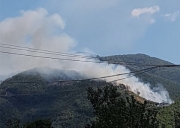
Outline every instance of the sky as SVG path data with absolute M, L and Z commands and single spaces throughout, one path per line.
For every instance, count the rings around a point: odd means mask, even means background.
M 150 88 L 150 84 L 141 83 L 138 78 L 134 77 L 129 78 L 128 72 L 131 71 L 120 65 L 112 65 L 105 62 L 103 63 L 94 63 L 98 60 L 93 59 L 90 60 L 81 55 L 75 57 L 60 56 L 54 53 L 38 51 L 38 52 L 31 49 L 22 50 L 26 47 L 36 49 L 45 49 L 49 51 L 54 51 L 64 53 L 86 53 L 90 53 L 101 56 L 129 54 L 135 54 L 140 53 L 145 54 L 175 63 L 180 65 L 180 42 L 179 44 L 180 36 L 179 37 L 180 29 L 180 5 L 178 0 L 153 0 L 149 1 L 135 0 L 15 0 L 0 0 L 0 80 L 3 80 L 19 72 L 39 67 L 46 67 L 78 71 L 82 75 L 88 78 L 107 76 L 123 73 L 126 73 L 126 76 L 119 76 L 106 79 L 108 82 L 113 80 L 122 79 L 122 83 L 129 86 L 134 93 L 140 92 L 141 96 L 153 101 L 160 102 L 172 102 L 167 91 L 163 88 Z M 65 61 L 61 59 L 68 59 L 68 58 L 81 61 Z
M 40 28 L 44 31 L 52 31 L 42 34 L 40 34 L 36 31 L 40 36 L 45 37 L 50 34 L 55 37 L 59 34 L 62 38 L 53 38 L 53 40 L 63 41 L 69 45 L 58 45 L 65 51 L 71 50 L 69 51 L 77 51 L 90 52 L 102 56 L 125 54 L 131 54 L 142 53 L 178 64 L 180 64 L 180 35 L 179 37 L 180 29 L 180 5 L 178 0 L 154 0 L 148 1 L 136 0 L 17 0 L 19 1 L 11 0 L 0 0 L 0 43 L 14 43 L 19 45 L 31 43 L 33 34 L 35 34 L 35 29 Z M 47 48 L 53 49 L 52 44 L 45 41 Z M 46 27 L 40 27 L 42 24 L 46 24 Z M 33 37 L 33 40 L 37 38 Z M 34 47 L 39 45 L 36 44 Z M 43 20 L 43 22 L 39 20 Z

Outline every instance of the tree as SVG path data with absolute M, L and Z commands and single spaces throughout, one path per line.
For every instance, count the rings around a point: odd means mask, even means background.
M 39 119 L 35 120 L 35 121 L 30 123 L 26 123 L 24 126 L 24 128 L 54 128 L 50 125 L 52 124 L 50 120 L 48 119 Z
M 34 121 L 29 123 L 29 122 L 24 124 L 22 127 L 20 124 L 20 119 L 12 119 L 14 120 L 10 119 L 9 119 L 5 125 L 8 127 L 6 128 L 54 128 L 50 125 L 52 124 L 50 120 L 48 119 L 38 119 Z
M 173 112 L 174 114 L 174 120 L 175 128 L 180 128 L 180 112 L 178 112 L 174 110 Z
M 118 128 L 116 127 L 129 128 L 156 128 L 158 123 L 157 124 L 156 115 L 158 111 L 158 110 L 154 108 L 151 106 L 146 102 L 144 104 L 140 103 L 134 99 L 134 96 L 127 96 L 125 97 L 118 92 L 117 87 L 116 87 L 112 85 L 110 86 L 106 86 L 103 88 L 92 89 L 94 88 L 89 87 L 87 91 L 88 93 L 88 98 L 90 101 L 93 107 L 95 116 L 96 116 L 96 121 L 86 126 L 88 128 Z
M 20 119 L 12 119 L 14 120 L 10 119 L 6 122 L 5 126 L 6 124 L 7 128 L 20 128 Z

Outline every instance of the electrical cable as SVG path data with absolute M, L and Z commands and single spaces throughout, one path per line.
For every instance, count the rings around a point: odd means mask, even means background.
M 4 48 L 13 49 L 27 51 L 41 53 L 54 55 L 58 55 L 72 57 L 79 57 L 81 58 L 92 59 L 97 57 L 87 56 L 86 56 L 78 54 L 67 53 L 61 52 L 53 51 L 42 49 L 38 49 L 26 47 L 24 47 L 16 45 L 4 44 L 0 43 L 0 45 L 6 45 L 4 46 L 0 46 L 0 47 Z
M 37 53 L 41 53 L 51 55 L 59 55 L 65 57 L 76 57 L 88 59 L 93 59 L 96 57 L 85 56 L 81 56 L 77 54 L 78 55 L 70 55 L 66 54 L 54 53 L 50 53 L 42 51 L 31 50 L 18 48 L 12 48 L 4 46 L 0 46 L 2 48 L 13 49 L 23 51 L 27 51 Z
M 117 74 L 113 75 L 105 76 L 94 78 L 85 79 L 77 80 L 65 80 L 55 81 L 58 82 L 69 82 L 78 81 L 82 81 L 93 80 L 107 78 L 114 77 L 123 75 L 132 74 L 138 72 L 140 72 L 148 70 L 153 68 L 153 69 L 158 67 L 150 67 L 152 68 L 147 68 L 140 70 L 130 72 L 126 73 Z
M 141 70 L 133 71 L 136 73 L 134 75 L 142 74 L 152 70 L 159 67 L 170 67 L 172 66 L 160 65 L 162 66 L 157 66 L 149 68 L 146 68 Z M 14 96 L 29 95 L 40 95 L 42 94 L 35 93 L 33 94 L 13 94 L 9 96 L 5 95 L 0 95 L 0 97 L 9 97 Z M 71 82 L 76 81 L 83 81 L 88 80 L 99 79 L 97 78 L 93 78 L 91 79 L 76 80 L 71 80 L 61 81 L 62 82 L 68 82 L 73 81 Z M 111 81 L 108 82 L 110 83 L 115 82 L 125 79 L 132 77 L 134 76 L 129 76 L 129 77 L 118 79 Z M 98 78 L 103 78 L 110 77 L 111 76 L 104 76 L 105 77 L 100 77 Z M 129 73 L 127 74 L 133 74 L 131 73 L 133 72 Z M 116 76 L 114 75 L 110 75 L 112 76 Z M 55 82 L 59 82 L 59 81 L 55 81 Z M 27 83 L 31 83 L 33 82 L 29 82 Z M 175 67 L 174 64 L 173 67 Z M 123 73 L 126 74 L 128 73 Z M 115 74 L 117 75 L 119 74 Z M 23 81 L 22 83 L 24 83 Z M 44 95 L 43 93 L 42 95 Z
M 47 56 L 41 56 L 37 55 L 25 54 L 12 52 L 2 51 L 0 51 L 0 53 L 2 53 L 14 55 L 25 56 L 39 58 L 50 59 L 57 60 L 70 61 L 74 61 L 79 62 L 77 61 L 82 62 L 88 62 L 97 63 L 101 63 L 99 62 L 85 60 L 71 59 L 70 58 L 68 59 L 64 58 L 60 58 Z
M 87 56 L 75 54 L 68 53 L 64 53 L 60 52 L 52 51 L 41 49 L 37 49 L 26 47 L 19 46 L 15 45 L 5 44 L 0 43 L 0 45 L 6 45 L 4 46 L 0 46 L 0 47 L 4 48 L 13 49 L 26 51 L 40 53 L 54 55 L 58 55 L 66 57 L 74 57 L 78 58 L 76 57 L 87 59 L 97 59 L 97 57 Z M 120 64 L 125 66 L 128 65 L 146 66 L 158 66 L 160 65 L 146 64 L 139 63 L 133 62 L 129 62 L 121 61 L 115 62 L 117 61 L 111 61 L 110 64 Z M 63 60 L 76 61 L 81 61 L 82 63 L 82 60 L 76 60 L 78 59 L 72 60 L 69 58 L 68 59 L 51 57 L 43 56 L 37 56 L 28 54 L 24 54 L 24 57 L 25 56 L 38 57 L 42 58 L 57 59 Z M 4 51 L 0 51 L 2 53 L 7 53 L 17 55 L 23 55 L 23 54 L 17 53 L 13 53 Z M 102 63 L 106 62 L 107 64 L 107 61 L 102 60 L 97 63 Z M 94 61 L 89 61 L 83 60 L 86 62 L 96 62 Z
M 140 73 L 144 73 L 159 67 L 166 67 L 166 65 L 160 65 L 162 66 L 157 66 L 143 69 L 130 72 L 126 73 L 122 73 L 118 74 L 105 76 L 93 78 L 83 79 L 81 79 L 77 80 L 79 79 L 73 80 L 62 80 L 52 81 L 55 82 L 70 82 L 81 81 L 85 81 L 90 80 L 88 81 L 92 80 L 101 79 L 113 77 L 121 76 L 122 75 L 135 74 L 135 75 Z M 18 81 L 20 82 L 16 81 L 12 81 L 8 82 L 4 81 L 6 83 L 47 83 L 49 82 L 36 81 L 32 82 L 34 81 Z M 169 65 L 168 67 L 170 67 Z
M 133 77 L 135 76 L 130 75 L 132 76 L 130 76 L 123 78 L 117 79 L 115 80 L 109 81 L 107 82 L 111 83 L 119 81 Z M 145 73 L 150 71 L 156 68 L 159 68 L 157 67 L 153 67 L 153 68 L 146 70 L 142 72 L 135 73 L 134 75 L 137 75 Z
M 56 60 L 69 61 L 84 62 L 99 63 L 103 63 L 106 61 L 96 61 L 98 60 L 94 61 L 84 60 L 73 59 L 67 58 L 69 59 L 63 58 L 54 57 L 46 56 L 41 56 L 37 55 L 25 54 L 12 52 L 2 51 L 0 51 L 0 53 L 2 53 L 14 55 L 25 56 L 38 58 L 51 59 Z M 145 64 L 133 63 L 135 64 L 131 63 L 127 63 L 123 62 L 124 63 L 118 62 L 116 63 L 110 63 L 113 64 L 130 65 L 143 66 L 152 66 L 150 67 L 155 66 L 162 66 L 160 65 L 149 65 Z M 180 65 L 165 65 L 168 66 L 172 66 L 170 67 L 174 66 L 179 67 Z
M 137 75 L 145 73 L 155 69 L 155 68 L 164 67 L 180 67 L 180 65 L 158 65 L 160 66 L 150 67 L 152 68 L 147 68 L 142 72 L 138 72 L 133 75 Z M 112 81 L 108 81 L 111 82 L 109 83 L 114 82 L 126 79 L 134 76 L 129 76 L 129 77 L 118 79 Z
M 6 46 L 0 46 L 2 48 L 13 49 L 17 50 L 26 51 L 38 53 L 48 54 L 49 56 L 49 54 L 52 55 L 58 55 L 68 57 L 74 57 L 78 58 L 77 57 L 81 58 L 90 59 L 97 59 L 97 57 L 87 56 L 80 55 L 76 54 L 70 54 L 66 53 L 54 52 L 53 51 L 49 52 L 49 50 L 47 53 L 47 50 L 36 49 L 25 47 L 23 47 L 15 45 L 8 45 Z M 124 64 L 123 60 L 122 62 L 114 62 L 111 64 Z M 133 62 L 128 62 L 129 65 L 134 64 L 136 63 Z M 101 63 L 106 62 L 108 61 L 103 61 L 102 59 Z M 17 46 L 15 47 L 7 47 L 9 46 Z M 17 54 L 16 55 L 20 53 L 11 53 L 13 54 Z M 6 52 L 4 51 L 0 51 L 4 53 Z M 6 45 L 4 44 L 0 44 L 1 45 Z M 28 56 L 30 56 L 29 54 Z M 34 56 L 33 54 L 32 56 Z M 19 47 L 21 48 L 18 48 Z M 9 53 L 11 54 L 10 52 Z

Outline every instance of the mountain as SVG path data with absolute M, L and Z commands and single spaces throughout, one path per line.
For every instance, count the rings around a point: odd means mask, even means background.
M 53 120 L 53 125 L 58 127 L 63 126 L 69 127 L 73 127 L 76 125 L 80 127 L 84 126 L 89 120 L 89 118 L 93 117 L 92 109 L 86 97 L 86 88 L 89 83 L 80 83 L 76 82 L 68 83 L 60 83 L 56 80 L 70 80 L 73 78 L 82 79 L 81 75 L 75 71 L 64 70 L 60 70 L 47 68 L 37 68 L 23 72 L 5 80 L 5 81 L 1 83 L 0 88 L 0 97 L 1 95 L 0 102 L 0 127 L 4 127 L 5 122 L 9 119 L 20 118 L 22 122 L 32 121 L 38 118 L 49 118 Z
M 4 123 L 9 119 L 20 118 L 23 123 L 28 121 L 32 121 L 38 118 L 50 118 L 54 127 L 59 127 L 57 128 L 66 127 L 72 128 L 77 127 L 82 127 L 90 121 L 94 119 L 93 109 L 90 103 L 87 99 L 87 88 L 90 86 L 95 88 L 100 87 L 112 85 L 104 81 L 89 81 L 59 82 L 57 81 L 61 80 L 84 79 L 84 76 L 78 72 L 71 70 L 62 70 L 47 68 L 35 68 L 18 74 L 11 77 L 7 79 L 0 84 L 0 127 L 4 128 Z M 180 68 L 158 68 L 143 74 L 139 74 L 135 75 L 139 78 L 139 80 L 145 83 L 150 83 L 152 87 L 157 86 L 161 84 L 169 93 L 171 98 L 174 100 L 178 99 L 180 96 Z M 156 58 L 152 57 L 142 54 L 137 54 L 133 55 L 119 55 L 103 57 L 97 57 L 102 61 L 108 61 L 108 63 L 121 62 L 123 61 L 127 68 L 133 71 L 142 69 L 147 67 L 139 65 L 128 65 L 128 63 L 153 64 L 172 64 L 172 63 Z M 120 85 L 119 90 L 124 98 L 134 94 L 136 100 L 142 103 L 146 100 L 145 99 L 127 90 L 124 85 Z M 164 121 L 163 118 L 167 116 L 165 113 L 167 112 L 165 107 L 159 115 L 159 120 L 163 122 L 168 122 L 170 118 Z M 171 106 L 168 107 L 172 108 Z
M 54 127 L 67 127 L 71 128 L 78 127 L 84 127 L 94 116 L 91 104 L 90 103 L 87 98 L 87 88 L 92 87 L 96 88 L 97 87 L 110 86 L 111 84 L 104 81 L 92 81 L 86 80 L 88 81 L 74 82 L 58 82 L 58 80 L 85 79 L 81 74 L 75 71 L 67 70 L 62 70 L 46 68 L 36 68 L 31 70 L 25 71 L 9 78 L 2 82 L 0 86 L 0 109 L 1 107 L 0 114 L 0 127 L 4 128 L 4 125 L 8 119 L 18 118 L 21 119 L 21 122 L 24 123 L 28 121 L 32 121 L 38 118 L 51 118 Z M 142 103 L 146 100 L 127 90 L 124 85 L 120 85 L 119 91 L 120 91 L 123 97 L 127 97 L 133 94 L 137 100 Z
M 169 92 L 170 97 L 174 100 L 180 97 L 180 68 L 178 67 L 171 67 L 173 68 L 167 67 L 169 68 L 158 68 L 148 72 L 142 74 L 138 74 L 136 75 L 140 80 L 141 81 L 145 83 L 150 83 L 152 88 L 156 86 L 161 85 Z M 145 66 L 142 65 L 170 65 L 174 64 L 167 61 L 166 61 L 153 57 L 143 54 L 131 54 L 127 55 L 116 55 L 112 56 L 100 57 L 98 58 L 102 61 L 106 61 L 109 63 L 115 63 L 113 62 L 119 63 L 117 62 L 121 63 L 123 62 L 126 67 L 132 71 L 140 70 L 149 67 Z M 127 65 L 130 63 L 136 64 L 138 65 Z
M 5 123 L 8 119 L 20 118 L 22 122 L 32 121 L 38 118 L 50 118 L 53 122 L 53 126 L 58 127 L 82 127 L 90 121 L 90 119 L 94 117 L 91 105 L 87 98 L 86 90 L 88 86 L 100 87 L 101 86 L 109 85 L 110 84 L 103 81 L 93 81 L 71 82 L 57 82 L 60 80 L 83 79 L 82 75 L 75 71 L 67 70 L 62 70 L 46 68 L 36 68 L 31 70 L 25 71 L 9 78 L 2 82 L 0 86 L 0 97 L 1 95 L 0 102 L 0 127 L 3 127 Z
M 137 74 L 136 77 L 138 77 L 140 81 L 147 83 L 150 83 L 152 87 L 159 85 L 163 85 L 164 88 L 168 91 L 170 96 L 170 97 L 176 102 L 172 104 L 167 106 L 166 105 L 162 107 L 157 116 L 158 121 L 160 126 L 158 127 L 166 127 L 170 128 L 179 127 L 180 125 L 180 78 L 180 68 L 178 67 L 174 67 L 172 68 L 158 68 L 148 72 L 141 74 Z M 172 65 L 173 63 L 166 61 L 153 57 L 143 54 L 130 54 L 128 55 L 118 55 L 112 56 L 100 57 L 98 58 L 102 61 L 106 61 L 109 63 L 122 63 L 127 66 L 126 67 L 132 71 L 144 69 L 142 68 L 149 68 L 145 66 L 140 66 L 141 64 L 144 65 Z M 138 65 L 128 65 L 130 63 L 134 63 Z

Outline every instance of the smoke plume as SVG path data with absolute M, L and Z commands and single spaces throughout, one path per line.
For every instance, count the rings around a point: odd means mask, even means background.
M 21 16 L 13 18 L 8 18 L 0 22 L 0 43 L 34 48 L 39 49 L 45 49 L 53 51 L 73 53 L 73 49 L 76 45 L 76 41 L 68 35 L 65 31 L 65 23 L 62 18 L 59 14 L 48 14 L 47 10 L 43 9 L 44 8 L 40 8 L 36 10 L 25 11 L 21 11 Z M 0 70 L 1 74 L 0 75 L 23 71 L 37 67 L 49 67 L 67 70 L 74 70 L 81 73 L 87 78 L 91 78 L 104 76 L 131 72 L 124 67 L 120 65 L 113 65 L 105 63 L 80 62 L 65 61 L 48 59 L 21 56 L 5 54 L 0 54 L 0 66 L 1 66 Z M 136 93 L 140 92 L 140 96 L 152 101 L 159 102 L 166 102 L 170 103 L 172 102 L 167 91 L 163 88 L 159 87 L 151 89 L 149 84 L 145 84 L 141 82 L 135 77 L 131 77 L 131 78 L 120 81 L 117 83 L 122 83 L 129 86 L 132 91 Z M 16 52 L 17 53 L 44 56 L 60 58 L 68 58 L 56 55 L 45 55 L 41 53 L 37 53 L 28 51 L 22 51 L 13 49 L 9 49 L 0 47 L 0 51 Z M 106 81 L 110 81 L 123 78 L 128 77 L 128 74 L 123 76 L 118 76 L 110 78 L 105 79 Z M 86 58 L 75 57 L 72 59 L 86 61 Z M 92 60 L 96 62 L 98 60 Z

